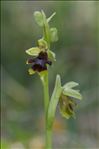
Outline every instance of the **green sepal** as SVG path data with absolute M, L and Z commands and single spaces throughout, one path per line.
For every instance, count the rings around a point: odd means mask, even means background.
M 43 16 L 41 12 L 39 11 L 35 11 L 34 13 L 34 17 L 37 24 L 42 27 L 44 25 Z
M 50 50 L 48 50 L 47 54 L 48 52 L 48 58 L 52 61 L 56 61 L 56 57 L 55 53 Z
M 35 73 L 35 71 L 31 68 L 29 68 L 28 71 L 30 75 L 36 74 Z
M 50 28 L 50 38 L 51 42 L 55 42 L 58 41 L 58 33 L 56 28 Z
M 32 47 L 34 48 L 31 48 L 27 50 L 26 51 L 27 54 L 33 56 L 38 56 L 38 55 L 41 51 L 41 49 L 37 47 Z
M 80 99 L 82 99 L 82 95 L 80 94 L 79 90 L 71 89 L 74 87 L 78 86 L 79 84 L 73 81 L 66 83 L 63 87 L 63 93 L 64 95 L 78 99 L 82 100 Z
M 75 87 L 79 85 L 77 82 L 72 81 L 67 83 L 62 87 L 65 88 L 71 88 Z
M 48 24 L 54 16 L 55 16 L 56 12 L 54 12 L 47 20 Z
M 82 95 L 80 94 L 78 90 L 75 90 L 67 88 L 66 90 L 66 87 L 63 91 L 63 94 L 67 96 L 75 98 L 81 100 L 82 99 Z

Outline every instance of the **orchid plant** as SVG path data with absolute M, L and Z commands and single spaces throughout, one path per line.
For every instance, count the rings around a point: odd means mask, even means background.
M 30 68 L 28 70 L 29 74 L 32 75 L 36 73 L 37 74 L 38 74 L 42 82 L 44 91 L 44 100 L 45 118 L 45 127 L 46 125 L 45 133 L 46 131 L 45 140 L 45 149 L 52 149 L 52 131 L 53 123 L 55 118 L 55 114 L 57 106 L 59 103 L 60 111 L 61 115 L 67 119 L 68 119 L 71 117 L 75 117 L 75 108 L 77 104 L 74 99 L 78 99 L 80 100 L 82 99 L 82 95 L 80 94 L 79 90 L 75 90 L 74 87 L 78 86 L 79 84 L 73 81 L 69 82 L 64 85 L 61 84 L 61 79 L 59 73 L 56 77 L 56 80 L 55 85 L 51 98 L 49 96 L 49 89 L 48 72 L 49 66 L 51 66 L 56 60 L 55 53 L 52 51 L 50 46 L 52 42 L 56 42 L 58 39 L 58 33 L 56 28 L 54 27 L 52 27 L 50 28 L 49 24 L 52 19 L 55 15 L 57 13 L 53 13 L 48 19 L 42 9 L 41 11 L 35 11 L 34 14 L 34 18 L 39 27 L 41 27 L 43 31 L 43 35 L 42 38 L 38 40 L 36 47 L 33 47 L 27 50 L 26 49 L 26 53 L 32 57 L 27 60 L 26 64 L 30 64 Z

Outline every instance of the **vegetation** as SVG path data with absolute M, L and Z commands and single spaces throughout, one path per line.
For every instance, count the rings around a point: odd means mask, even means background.
M 51 27 L 57 27 L 58 33 L 58 42 L 54 42 L 51 46 L 50 50 L 56 53 L 56 62 L 52 62 L 52 65 L 47 66 L 49 75 L 49 96 L 52 97 L 53 88 L 55 83 L 55 77 L 58 73 L 61 77 L 61 84 L 63 88 L 64 82 L 71 82 L 71 80 L 80 84 L 79 88 L 83 96 L 83 100 L 80 102 L 76 100 L 72 100 L 77 102 L 76 113 L 76 119 L 70 118 L 68 120 L 64 120 L 59 113 L 60 105 L 58 101 L 56 116 L 53 125 L 53 148 L 57 149 L 57 147 L 62 148 L 81 148 L 85 149 L 92 148 L 98 148 L 98 113 L 98 88 L 99 84 L 98 73 L 98 58 L 96 40 L 98 33 L 99 28 L 98 27 L 98 2 L 64 2 L 66 1 L 58 2 L 39 2 L 21 1 L 17 2 L 1 1 L 1 65 L 2 63 L 1 72 L 1 95 L 2 99 L 1 103 L 2 117 L 2 136 L 1 134 L 2 142 L 2 149 L 22 148 L 27 149 L 38 148 L 40 149 L 44 147 L 44 132 L 45 128 L 44 124 L 43 95 L 42 85 L 39 79 L 39 75 L 29 75 L 27 71 L 27 67 L 31 65 L 25 65 L 26 59 L 30 57 L 24 52 L 31 47 L 38 46 L 37 40 L 43 38 L 39 35 L 42 35 L 42 27 L 38 27 L 33 18 L 32 20 L 32 15 L 35 10 L 43 9 L 47 17 L 54 11 L 57 13 L 52 19 L 49 23 Z

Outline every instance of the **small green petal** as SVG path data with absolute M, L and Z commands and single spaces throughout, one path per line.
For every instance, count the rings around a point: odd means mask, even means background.
M 56 61 L 56 58 L 54 57 L 56 57 L 54 52 L 53 52 L 50 50 L 48 50 L 48 58 L 52 61 Z
M 48 47 L 47 42 L 43 39 L 39 39 L 38 42 L 39 48 L 42 49 L 47 49 Z
M 31 75 L 35 74 L 35 70 L 34 72 L 32 68 L 29 68 L 28 71 L 30 75 Z
M 54 12 L 47 20 L 48 24 L 54 16 L 55 16 L 56 12 Z
M 38 56 L 38 55 L 41 51 L 38 47 L 35 47 L 31 48 L 27 50 L 26 51 L 27 54 L 33 56 Z

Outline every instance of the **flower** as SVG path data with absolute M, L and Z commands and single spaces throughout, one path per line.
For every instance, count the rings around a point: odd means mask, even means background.
M 72 116 L 75 117 L 75 108 L 77 104 L 74 99 L 78 99 L 81 100 L 82 98 L 82 97 L 78 90 L 71 89 L 74 87 L 78 85 L 78 83 L 71 81 L 73 82 L 69 82 L 65 84 L 62 88 L 63 88 L 62 91 L 62 92 L 59 99 L 59 104 L 60 112 L 62 115 L 64 117 L 68 119 Z
M 38 56 L 36 58 L 32 58 L 27 61 L 28 64 L 32 64 L 32 68 L 31 66 L 33 72 L 34 71 L 40 72 L 46 70 L 47 70 L 47 64 L 51 65 L 52 64 L 52 60 L 51 62 L 48 58 L 47 52 L 40 52 Z M 30 72 L 30 74 L 31 74 L 31 73 Z
M 47 65 L 52 65 L 52 61 L 55 61 L 55 55 L 52 51 L 48 49 L 47 43 L 44 39 L 40 39 L 39 41 L 38 39 L 38 47 L 34 47 L 27 50 L 26 49 L 26 53 L 34 57 L 29 59 L 28 59 L 26 63 L 26 64 L 30 64 L 32 65 L 30 69 L 29 67 L 29 71 L 28 69 L 30 75 L 34 74 L 36 72 L 40 73 L 41 72 L 47 70 Z

